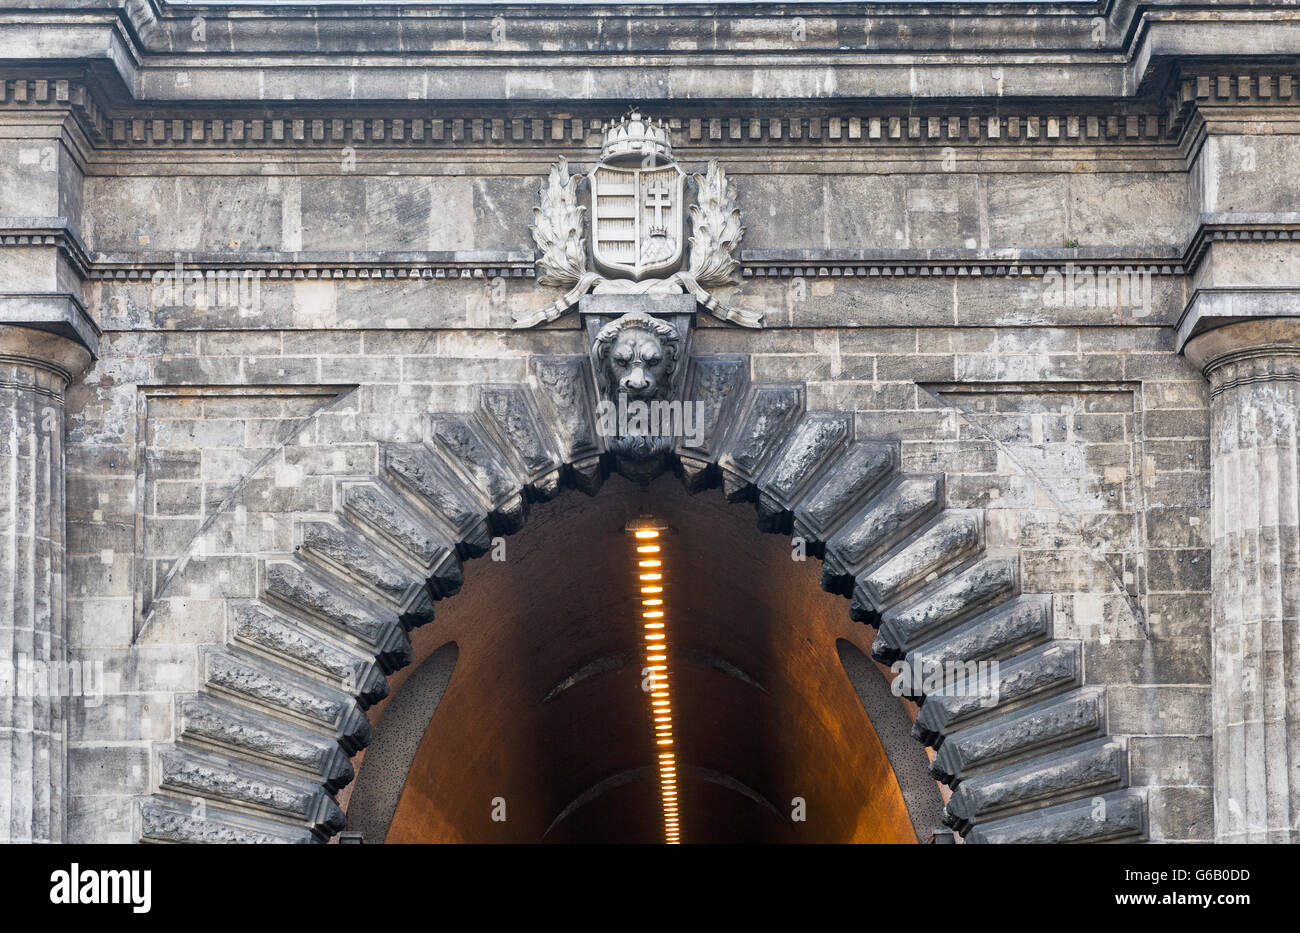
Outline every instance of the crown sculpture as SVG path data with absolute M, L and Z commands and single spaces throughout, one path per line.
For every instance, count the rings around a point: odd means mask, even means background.
M 568 288 L 566 294 L 546 308 L 517 317 L 516 327 L 529 327 L 558 318 L 587 293 L 693 294 L 701 306 L 721 319 L 751 327 L 761 326 L 761 314 L 723 305 L 707 288 L 733 285 L 732 275 L 737 265 L 733 253 L 744 231 L 724 170 L 712 159 L 704 175 L 691 175 L 696 187 L 695 203 L 685 210 L 686 174 L 674 161 L 669 127 L 634 111 L 603 127 L 601 160 L 587 176 L 591 214 L 591 252 L 588 256 L 585 224 L 588 207 L 579 203 L 579 187 L 585 176 L 571 172 L 563 156 L 553 164 L 530 230 L 541 253 L 539 283 Z M 691 234 L 683 245 L 688 212 Z
M 661 122 L 656 124 L 653 119 L 646 119 L 634 110 L 618 122 L 612 122 L 603 127 L 603 142 L 601 156 L 603 162 L 642 160 L 649 156 L 668 162 L 673 162 L 671 138 L 667 127 Z

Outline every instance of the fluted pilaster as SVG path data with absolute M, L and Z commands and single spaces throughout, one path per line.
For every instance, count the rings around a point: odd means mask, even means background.
M 1211 385 L 1213 653 L 1213 708 L 1216 838 L 1220 842 L 1300 842 L 1300 444 L 1300 318 L 1232 323 L 1192 339 L 1186 355 L 1202 365 Z

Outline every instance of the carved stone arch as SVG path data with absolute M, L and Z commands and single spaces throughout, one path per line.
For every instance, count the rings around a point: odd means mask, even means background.
M 349 758 L 372 738 L 364 710 L 388 694 L 386 676 L 412 661 L 408 631 L 433 619 L 435 601 L 455 595 L 462 583 L 461 561 L 486 553 L 493 536 L 519 531 L 532 504 L 573 488 L 594 494 L 616 462 L 596 429 L 594 380 L 587 355 L 531 356 L 528 383 L 479 386 L 473 411 L 428 414 L 424 442 L 381 444 L 376 475 L 337 481 L 335 514 L 297 517 L 294 553 L 262 555 L 258 598 L 234 603 L 225 644 L 203 651 L 200 690 L 177 699 L 175 740 L 156 749 L 156 792 L 139 803 L 139 837 L 147 841 L 320 842 L 342 829 L 344 820 L 332 794 L 354 778 Z M 1022 592 L 1018 554 L 986 547 L 983 510 L 947 507 L 943 474 L 902 472 L 897 442 L 856 438 L 852 412 L 807 411 L 803 384 L 751 384 L 748 356 L 720 354 L 690 356 L 681 397 L 704 404 L 702 444 L 677 443 L 667 461 L 691 493 L 719 485 L 730 502 L 753 501 L 762 530 L 797 535 L 822 562 L 821 587 L 849 598 L 852 618 L 878 628 L 872 655 L 883 663 L 906 661 L 914 671 L 933 663 L 999 660 L 995 702 L 974 689 L 925 696 L 911 734 L 937 751 L 930 772 L 953 788 L 943 821 L 973 842 L 1085 842 L 1144 838 L 1145 798 L 1128 787 L 1127 750 L 1107 733 L 1106 687 L 1084 684 L 1081 645 L 1053 637 L 1051 595 Z

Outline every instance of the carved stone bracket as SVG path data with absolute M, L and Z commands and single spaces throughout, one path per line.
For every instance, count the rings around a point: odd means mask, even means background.
M 647 481 L 665 470 L 667 457 L 677 439 L 685 433 L 689 414 L 680 396 L 693 321 L 694 299 L 689 296 L 589 296 L 582 301 L 581 311 L 590 342 L 590 358 L 597 389 L 597 431 L 605 437 L 608 451 L 615 456 L 620 472 L 632 479 Z

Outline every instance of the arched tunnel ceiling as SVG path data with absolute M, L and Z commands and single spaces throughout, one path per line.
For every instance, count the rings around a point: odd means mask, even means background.
M 646 509 L 673 529 L 664 539 L 667 615 L 684 842 L 916 841 L 917 835 L 894 769 L 838 657 L 838 639 L 868 651 L 873 630 L 849 620 L 846 602 L 817 588 L 818 560 L 792 561 L 788 538 L 759 533 L 751 507 L 730 505 L 716 492 L 689 497 L 672 478 L 662 478 L 644 490 L 618 477 L 596 497 L 568 496 L 537 506 L 523 531 L 505 540 L 505 561 L 484 557 L 467 564 L 463 593 L 438 604 L 437 619 L 412 633 L 415 663 L 392 679 L 392 698 L 370 711 L 378 732 L 351 798 L 372 811 L 376 788 L 386 783 L 397 807 L 386 836 L 388 842 L 658 842 L 664 840 L 647 695 L 642 690 L 639 607 L 632 542 L 623 525 Z M 384 754 L 398 728 L 385 729 L 384 715 L 404 705 L 402 730 L 429 725 L 413 756 Z M 440 702 L 421 681 L 426 659 L 450 669 L 454 641 L 455 665 Z M 889 743 L 893 754 L 913 757 L 904 770 L 917 775 L 926 762 L 925 751 L 904 737 Z M 907 726 L 901 705 L 885 694 L 891 737 Z M 791 821 L 792 799 L 805 800 L 806 821 Z M 493 821 L 493 801 L 505 800 L 505 821 Z M 920 795 L 939 801 L 932 782 Z

